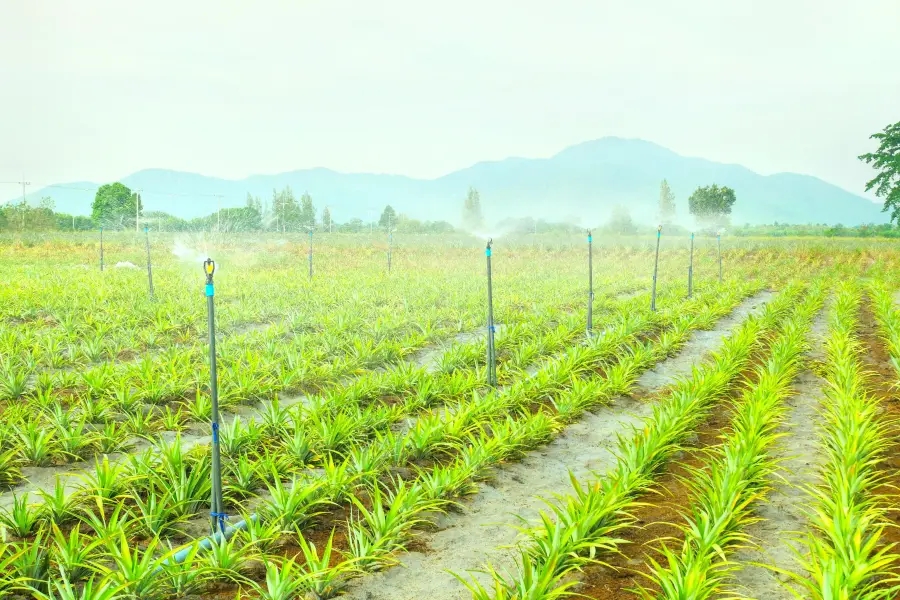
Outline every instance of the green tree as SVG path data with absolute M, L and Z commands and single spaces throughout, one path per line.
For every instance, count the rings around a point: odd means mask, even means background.
M 273 212 L 276 223 L 276 231 L 279 227 L 284 233 L 289 229 L 293 229 L 300 224 L 300 207 L 289 185 L 277 193 L 273 188 L 273 198 L 272 202 Z
M 301 227 L 314 227 L 316 223 L 315 211 L 312 199 L 308 192 L 305 192 L 301 198 L 300 205 L 299 219 Z
M 866 184 L 865 191 L 875 190 L 875 195 L 884 199 L 883 212 L 891 211 L 890 221 L 900 224 L 900 121 L 884 128 L 882 132 L 874 134 L 869 138 L 879 140 L 879 146 L 877 152 L 860 155 L 858 158 L 881 172 Z
M 332 219 L 330 211 L 328 207 L 324 207 L 322 214 L 322 227 L 324 231 L 331 231 L 332 223 Z
M 29 228 L 38 231 L 48 231 L 56 229 L 55 206 L 54 200 L 50 197 L 42 197 L 36 208 L 27 208 L 29 214 Z
M 689 211 L 701 224 L 712 226 L 720 226 L 726 224 L 736 198 L 735 192 L 730 188 L 714 184 L 710 186 L 698 187 L 688 199 Z
M 480 198 L 480 194 L 474 187 L 470 187 L 468 191 L 467 196 L 464 202 L 463 215 L 463 224 L 465 228 L 471 231 L 483 228 L 484 223 Z
M 347 231 L 359 233 L 362 229 L 363 225 L 363 221 L 358 218 L 353 218 L 347 223 L 345 227 Z
M 668 225 L 673 224 L 676 212 L 675 196 L 665 178 L 660 185 L 659 208 L 659 222 L 664 225 Z
M 388 204 L 383 211 L 381 215 L 378 223 L 379 227 L 383 228 L 387 230 L 396 225 L 397 221 L 397 215 L 394 209 Z
M 246 200 L 246 207 L 254 210 L 261 215 L 263 214 L 263 208 L 262 203 L 259 197 L 254 197 L 248 192 Z
M 97 191 L 92 206 L 91 219 L 100 226 L 112 228 L 123 228 L 130 224 L 133 225 L 136 217 L 143 209 L 139 195 L 134 193 L 126 186 L 118 182 L 101 186 Z
M 628 209 L 620 204 L 614 207 L 610 220 L 607 226 L 608 230 L 614 233 L 629 235 L 636 233 L 637 229 Z

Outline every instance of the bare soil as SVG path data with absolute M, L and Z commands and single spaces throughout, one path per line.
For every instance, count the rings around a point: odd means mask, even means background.
M 803 574 L 794 551 L 802 550 L 795 537 L 806 528 L 807 521 L 805 511 L 809 499 L 803 487 L 815 484 L 818 480 L 818 469 L 822 459 L 818 449 L 818 437 L 821 433 L 819 406 L 824 380 L 809 367 L 800 373 L 794 384 L 795 393 L 786 400 L 788 409 L 778 432 L 783 436 L 771 456 L 780 463 L 781 470 L 771 483 L 772 489 L 764 502 L 758 502 L 754 508 L 760 521 L 748 527 L 746 531 L 757 546 L 736 551 L 730 558 L 740 567 L 732 576 L 733 590 L 749 598 L 760 600 L 789 600 L 794 597 L 784 585 L 790 578 L 760 565 L 774 566 Z M 811 367 L 825 358 L 823 342 L 827 334 L 827 310 L 822 310 L 813 322 L 809 338 L 810 350 L 806 357 Z

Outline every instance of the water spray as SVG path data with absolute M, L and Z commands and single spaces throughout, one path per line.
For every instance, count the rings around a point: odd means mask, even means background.
M 719 282 L 721 286 L 722 280 L 722 265 L 721 242 L 721 229 L 717 233 L 717 247 L 719 267 Z
M 104 268 L 104 259 L 103 236 L 103 229 L 104 228 L 100 227 L 100 271 L 103 272 Z
M 651 305 L 651 311 L 656 312 L 656 293 L 657 287 L 658 265 L 660 242 L 662 226 L 661 223 L 657 229 L 657 235 L 656 252 L 652 282 Z
M 488 385 L 495 388 L 497 385 L 495 343 L 495 331 L 493 315 L 492 290 L 492 272 L 491 267 L 492 243 L 492 239 L 489 239 L 486 246 L 487 276 L 487 292 L 488 308 L 487 331 L 487 363 Z
M 218 399 L 215 336 L 214 287 L 213 277 L 216 263 L 208 257 L 203 264 L 206 280 L 205 293 L 207 298 L 209 339 L 210 373 L 210 386 L 212 409 L 212 444 L 211 449 L 212 475 L 212 483 L 210 516 L 212 533 L 225 532 L 227 516 L 223 509 L 220 456 Z
M 694 240 L 694 234 L 692 231 L 690 241 L 690 257 L 688 273 L 688 298 L 692 298 L 693 276 L 693 262 Z
M 148 226 L 144 226 L 144 230 L 146 237 L 147 268 L 149 288 L 149 293 L 151 300 L 154 296 L 154 292 L 152 274 L 152 267 L 150 247 L 149 236 L 149 230 Z
M 592 306 L 594 297 L 593 286 L 592 248 L 592 233 L 589 228 L 587 231 L 589 279 L 588 301 L 587 312 L 587 336 L 590 337 L 592 333 Z

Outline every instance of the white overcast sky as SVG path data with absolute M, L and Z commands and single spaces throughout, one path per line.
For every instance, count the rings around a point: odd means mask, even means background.
M 855 156 L 874 147 L 867 137 L 900 117 L 900 0 L 523 0 L 245 1 L 1 0 L 0 17 L 0 181 L 16 181 L 23 175 L 37 184 L 77 180 L 109 181 L 146 167 L 169 168 L 231 178 L 320 166 L 346 171 L 384 172 L 431 178 L 488 158 L 549 156 L 570 144 L 609 135 L 645 138 L 684 154 L 741 164 L 763 173 L 790 171 L 812 174 L 860 194 L 871 173 Z M 16 194 L 14 185 L 0 186 L 0 199 Z

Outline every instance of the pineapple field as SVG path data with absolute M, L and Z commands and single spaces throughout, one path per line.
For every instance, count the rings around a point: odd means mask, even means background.
M 884 599 L 900 597 L 898 379 L 900 375 L 900 253 L 884 240 L 736 239 L 696 238 L 602 239 L 545 235 L 495 240 L 489 247 L 491 313 L 484 243 L 466 237 L 426 235 L 392 239 L 345 234 L 289 235 L 194 237 L 107 232 L 102 249 L 92 233 L 0 241 L 0 598 L 80 600 L 254 599 L 465 600 L 642 599 Z

